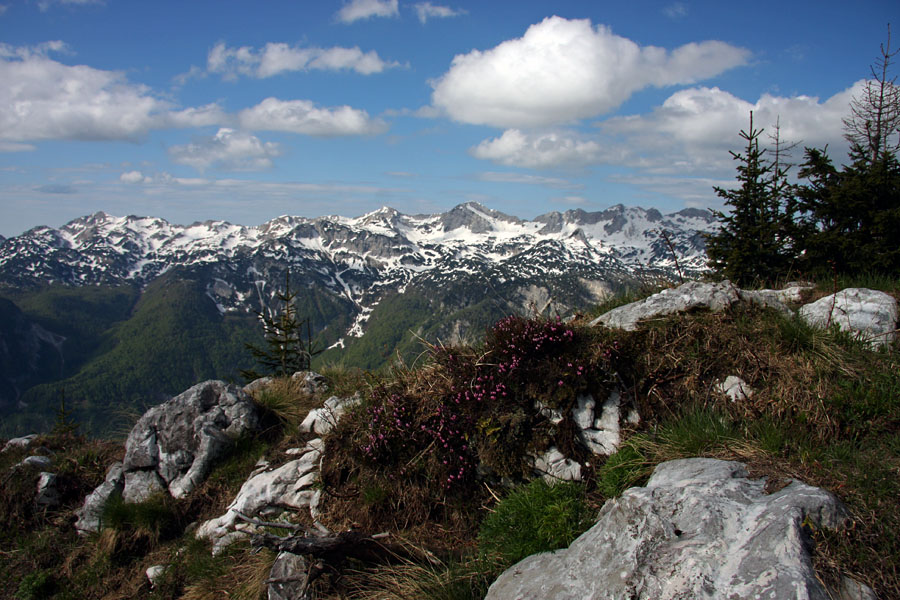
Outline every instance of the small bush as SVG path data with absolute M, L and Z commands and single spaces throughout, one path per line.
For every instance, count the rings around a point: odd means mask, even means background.
M 41 570 L 26 575 L 21 581 L 17 589 L 14 597 L 18 600 L 42 600 L 50 596 L 56 588 L 56 584 L 50 572 L 46 570 Z
M 578 483 L 564 482 L 551 485 L 541 479 L 537 479 L 513 491 L 496 506 L 493 512 L 484 519 L 478 537 L 479 550 L 487 557 L 496 556 L 505 564 L 512 564 L 532 554 L 566 547 L 590 525 L 588 508 L 584 495 L 584 488 Z
M 174 500 L 167 494 L 159 493 L 142 502 L 134 503 L 125 502 L 121 496 L 114 496 L 108 501 L 103 510 L 101 522 L 103 526 L 121 532 L 134 533 L 150 537 L 154 542 L 160 539 L 168 538 L 180 532 L 179 519 Z

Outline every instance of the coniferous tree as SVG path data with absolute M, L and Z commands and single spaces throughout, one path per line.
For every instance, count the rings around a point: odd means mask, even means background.
M 309 319 L 298 319 L 295 303 L 297 294 L 290 288 L 289 273 L 285 274 L 285 289 L 275 295 L 281 306 L 277 314 L 256 313 L 263 323 L 266 346 L 262 347 L 251 344 L 245 345 L 266 373 L 261 373 L 255 370 L 242 370 L 241 374 L 246 380 L 251 381 L 262 377 L 267 374 L 279 377 L 289 376 L 298 371 L 308 370 L 313 356 L 321 352 L 312 341 Z
M 731 207 L 730 212 L 713 211 L 721 223 L 721 230 L 707 237 L 707 252 L 710 268 L 741 286 L 757 283 L 770 282 L 786 274 L 792 260 L 791 241 L 788 224 L 791 220 L 792 207 L 788 205 L 787 199 L 793 196 L 786 178 L 787 166 L 776 162 L 775 166 L 765 159 L 766 149 L 760 148 L 759 139 L 764 130 L 754 128 L 752 111 L 749 129 L 740 131 L 740 137 L 747 142 L 744 154 L 731 152 L 733 159 L 737 161 L 737 180 L 740 185 L 736 189 L 714 188 L 726 205 Z M 780 141 L 776 146 L 781 152 Z
M 799 189 L 800 210 L 803 214 L 799 227 L 805 269 L 812 273 L 836 272 L 845 273 L 871 272 L 892 275 L 900 273 L 900 167 L 896 153 L 900 145 L 900 90 L 890 76 L 891 59 L 898 53 L 890 50 L 890 28 L 887 45 L 881 45 L 881 55 L 871 69 L 873 79 L 867 82 L 861 94 L 851 100 L 851 114 L 844 122 L 846 139 L 851 143 L 850 165 L 837 169 L 827 154 L 827 149 L 808 148 L 799 175 L 808 182 Z

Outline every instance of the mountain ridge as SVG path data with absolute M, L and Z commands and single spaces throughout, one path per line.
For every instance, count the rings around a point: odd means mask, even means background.
M 255 227 L 211 220 L 178 226 L 158 217 L 114 216 L 102 211 L 72 220 L 58 229 L 41 226 L 0 242 L 0 285 L 17 286 L 52 283 L 71 285 L 136 283 L 142 286 L 175 266 L 189 267 L 242 258 L 288 259 L 294 266 L 306 261 L 318 264 L 320 274 L 332 271 L 328 287 L 359 302 L 361 298 L 340 275 L 350 269 L 378 280 L 377 285 L 401 287 L 424 271 L 453 267 L 453 260 L 469 259 L 484 263 L 501 263 L 541 243 L 552 242 L 563 248 L 575 236 L 583 248 L 618 264 L 622 271 L 672 269 L 671 250 L 659 248 L 659 229 L 668 231 L 683 268 L 693 273 L 706 269 L 702 241 L 695 234 L 712 230 L 716 222 L 711 212 L 688 209 L 663 216 L 658 210 L 616 205 L 598 213 L 575 210 L 547 213 L 528 221 L 469 202 L 443 213 L 427 215 L 406 215 L 386 206 L 356 218 L 329 216 L 312 218 L 283 215 Z M 223 308 L 236 309 L 237 303 L 221 297 Z M 320 268 L 331 263 L 333 270 Z
M 84 420 L 104 430 L 104 408 L 118 402 L 140 406 L 175 393 L 198 378 L 232 378 L 246 363 L 245 342 L 262 337 L 255 313 L 280 311 L 277 295 L 288 279 L 297 296 L 297 318 L 309 321 L 311 337 L 323 351 L 316 364 L 341 364 L 374 370 L 397 360 L 412 361 L 422 352 L 422 340 L 452 344 L 475 341 L 493 322 L 510 314 L 546 310 L 565 315 L 601 301 L 608 294 L 646 281 L 698 276 L 705 269 L 704 232 L 714 227 L 712 214 L 682 211 L 663 216 L 659 211 L 618 205 L 597 213 L 575 210 L 524 220 L 470 202 L 434 215 L 406 215 L 386 206 L 356 218 L 333 216 L 312 218 L 284 215 L 252 227 L 211 220 L 176 226 L 158 217 L 114 216 L 102 211 L 73 220 L 58 229 L 41 226 L 0 243 L 0 295 L 16 302 L 30 319 L 38 319 L 49 332 L 62 336 L 67 368 L 63 377 L 35 374 L 28 386 L 5 399 L 7 410 L 22 403 L 47 421 L 63 388 Z M 107 301 L 117 317 L 80 331 L 69 327 Z M 55 318 L 51 308 L 64 300 L 74 307 L 68 318 Z M 197 360 L 197 338 L 207 340 L 209 360 Z M 96 289 L 100 305 L 82 296 Z M 154 306 L 154 316 L 140 307 Z M 663 228 L 673 246 L 662 239 Z

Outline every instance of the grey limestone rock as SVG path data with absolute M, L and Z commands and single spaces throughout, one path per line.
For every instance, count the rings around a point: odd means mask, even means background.
M 874 592 L 870 587 L 851 578 L 845 576 L 842 580 L 841 587 L 838 591 L 836 598 L 838 600 L 878 600 Z
M 29 466 L 41 469 L 47 469 L 51 467 L 53 462 L 50 457 L 41 455 L 32 455 L 27 457 L 17 464 L 16 466 Z
M 27 448 L 38 436 L 38 434 L 30 434 L 28 435 L 9 439 L 0 452 L 5 452 L 17 448 Z
M 268 600 L 294 600 L 302 597 L 304 582 L 302 578 L 306 573 L 309 567 L 307 560 L 302 556 L 286 552 L 280 552 L 276 558 L 270 570 L 267 592 Z
M 299 431 L 321 435 L 328 433 L 334 428 L 341 417 L 348 409 L 360 402 L 359 396 L 355 396 L 350 398 L 340 398 L 336 396 L 332 396 L 325 401 L 323 407 L 311 410 L 299 427 Z
M 772 289 L 754 290 L 739 290 L 739 294 L 742 299 L 748 302 L 775 309 L 785 313 L 790 312 L 789 304 L 799 304 L 802 300 L 804 291 L 811 290 L 814 286 L 810 284 L 793 283 L 782 289 L 776 290 Z
M 101 524 L 101 519 L 104 506 L 113 496 L 121 496 L 124 488 L 124 470 L 121 461 L 112 464 L 106 474 L 105 481 L 96 488 L 87 496 L 81 509 L 77 511 L 78 519 L 76 523 L 76 529 L 82 534 L 99 531 Z
M 581 439 L 593 454 L 608 456 L 615 453 L 621 444 L 621 431 L 623 415 L 621 408 L 622 400 L 619 390 L 613 390 L 599 409 L 592 399 L 588 402 L 584 402 L 579 398 L 578 405 L 573 411 L 573 415 L 580 430 Z
M 312 371 L 298 371 L 292 375 L 292 380 L 296 382 L 300 382 L 303 386 L 304 391 L 310 395 L 320 393 L 324 393 L 328 387 L 327 379 L 322 375 Z
M 543 454 L 535 458 L 534 469 L 542 474 L 545 480 L 549 482 L 560 481 L 580 481 L 582 478 L 581 465 L 577 462 L 567 458 L 555 447 L 552 447 Z
M 259 467 L 242 486 L 236 497 L 228 507 L 225 514 L 201 524 L 195 533 L 196 537 L 213 541 L 214 552 L 218 553 L 227 545 L 246 535 L 245 532 L 254 530 L 254 526 L 241 520 L 239 514 L 251 517 L 268 517 L 279 514 L 285 509 L 296 509 L 309 508 L 318 502 L 318 490 L 312 489 L 318 478 L 322 447 L 322 441 L 317 438 L 308 443 L 303 454 L 298 458 L 273 469 L 266 464 Z
M 143 502 L 155 495 L 162 493 L 166 491 L 166 485 L 162 478 L 154 470 L 140 470 L 136 471 L 126 471 L 124 474 L 123 499 L 127 502 L 132 503 L 138 503 Z
M 754 390 L 743 380 L 739 377 L 733 375 L 728 377 L 716 386 L 717 390 L 734 402 L 748 399 L 754 394 Z
M 256 392 L 265 388 L 273 381 L 272 377 L 267 376 L 256 379 L 251 382 L 247 384 L 242 388 L 245 393 L 252 395 Z
M 158 585 L 168 568 L 166 565 L 154 565 L 146 568 L 145 574 L 152 588 L 154 588 Z
M 712 311 L 720 311 L 741 300 L 740 291 L 728 280 L 716 283 L 689 282 L 674 288 L 664 290 L 643 300 L 616 308 L 593 320 L 590 325 L 602 324 L 608 327 L 634 331 L 639 321 L 661 317 L 702 307 L 707 308 Z
M 219 381 L 208 381 L 196 385 L 170 400 L 148 410 L 138 421 L 127 438 L 124 468 L 126 473 L 124 496 L 128 501 L 135 501 L 157 491 L 158 484 L 176 498 L 183 497 L 204 481 L 214 463 L 240 435 L 258 429 L 258 411 L 250 396 L 238 387 Z
M 597 523 L 565 549 L 531 556 L 506 570 L 491 586 L 485 600 L 548 598 L 559 600 L 598 600 L 602 599 L 665 600 L 704 598 L 776 600 L 786 598 L 828 600 L 829 596 L 813 571 L 804 523 L 831 528 L 843 526 L 848 512 L 832 494 L 796 481 L 776 493 L 766 495 L 763 480 L 750 480 L 742 463 L 701 458 L 676 460 L 658 465 L 646 487 L 628 489 L 621 497 L 608 501 L 600 511 Z
M 35 501 L 37 505 L 50 508 L 59 505 L 59 494 L 57 486 L 57 475 L 49 472 L 41 472 L 39 478 L 37 486 L 37 491 Z
M 801 307 L 799 313 L 804 320 L 813 326 L 820 327 L 836 326 L 867 342 L 874 348 L 891 344 L 896 338 L 898 315 L 897 301 L 887 293 L 863 288 L 848 288 Z

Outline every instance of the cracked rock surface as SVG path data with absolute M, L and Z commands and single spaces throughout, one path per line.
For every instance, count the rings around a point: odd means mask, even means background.
M 553 598 L 557 600 L 592 600 L 629 598 L 634 600 L 719 599 L 762 599 L 805 598 L 811 600 L 829 600 L 829 596 L 815 575 L 810 555 L 810 541 L 803 524 L 834 529 L 843 525 L 848 515 L 845 507 L 829 492 L 795 481 L 775 494 L 764 493 L 765 480 L 750 480 L 742 463 L 703 458 L 673 460 L 657 466 L 646 486 L 627 490 L 621 497 L 605 502 L 595 525 L 572 543 L 568 549 L 530 556 L 505 571 L 491 586 L 485 600 L 515 600 L 533 598 Z

